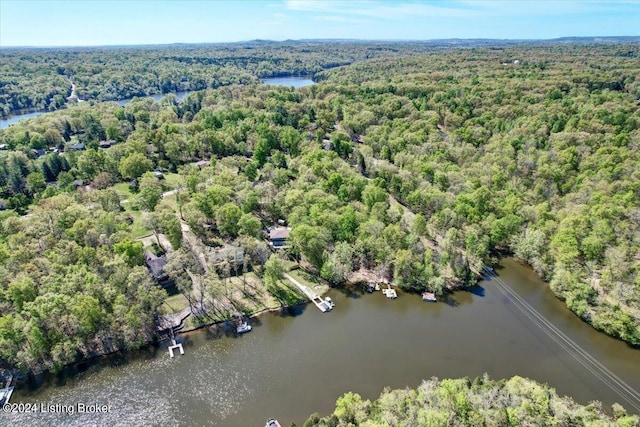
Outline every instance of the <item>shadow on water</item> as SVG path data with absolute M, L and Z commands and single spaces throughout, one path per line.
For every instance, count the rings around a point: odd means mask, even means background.
M 160 352 L 164 351 L 168 344 L 164 343 L 153 343 L 142 349 L 131 351 L 119 351 L 90 359 L 71 365 L 66 366 L 58 373 L 49 371 L 37 374 L 30 374 L 21 379 L 16 385 L 16 389 L 27 396 L 36 394 L 40 389 L 54 386 L 61 387 L 66 385 L 71 382 L 81 381 L 87 375 L 92 375 L 100 372 L 106 369 L 123 367 L 134 361 L 145 360 L 152 360 L 156 358 Z
M 476 296 L 483 297 L 485 296 L 485 288 L 480 285 L 476 284 L 476 285 L 465 288 L 464 291 L 472 294 Z
M 301 303 L 293 306 L 285 307 L 275 313 L 279 317 L 286 317 L 284 318 L 293 317 L 297 317 L 303 314 L 310 303 Z
M 332 287 L 331 289 L 336 291 L 340 293 L 346 297 L 352 299 L 358 299 L 362 297 L 366 293 L 365 289 L 365 285 L 355 284 L 346 284 L 341 286 Z
M 451 307 L 457 307 L 461 304 L 458 301 L 453 298 L 451 294 L 448 294 L 441 296 L 439 302 L 441 302 Z

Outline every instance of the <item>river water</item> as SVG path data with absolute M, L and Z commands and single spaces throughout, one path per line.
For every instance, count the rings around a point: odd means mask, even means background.
M 267 78 L 262 81 L 266 84 L 285 86 L 289 87 L 292 86 L 297 88 L 314 84 L 316 83 L 306 77 L 299 77 L 292 76 L 288 77 Z M 48 112 L 46 111 L 31 112 L 19 113 L 0 120 L 0 129 L 3 129 L 22 120 L 36 117 Z M 182 100 L 187 95 L 192 91 L 183 91 L 174 93 L 178 101 Z M 168 94 L 157 94 L 149 96 L 151 98 L 155 101 L 159 101 Z M 123 106 L 130 102 L 134 98 L 128 98 L 116 101 L 121 106 Z
M 32 118 L 48 113 L 48 111 L 29 111 L 31 112 L 20 113 L 13 115 L 11 115 L 6 118 L 0 120 L 0 129 L 3 129 L 11 125 L 19 122 L 20 120 Z M 182 100 L 185 96 L 192 92 L 190 91 L 182 91 L 173 93 L 176 97 L 178 101 Z M 147 96 L 157 102 L 169 94 L 158 94 Z M 134 98 L 126 98 L 128 99 L 117 100 L 118 105 L 123 106 L 132 101 Z M 114 102 L 113 100 L 108 102 Z
M 107 357 L 82 373 L 68 378 L 55 377 L 36 389 L 24 387 L 13 394 L 12 402 L 73 406 L 77 403 L 111 405 L 110 412 L 99 414 L 33 413 L 7 416 L 12 425 L 171 425 L 263 426 L 267 417 L 277 417 L 284 427 L 295 421 L 299 427 L 311 413 L 329 414 L 339 396 L 350 389 L 370 399 L 376 398 L 386 385 L 394 388 L 418 385 L 422 379 L 481 375 L 486 372 L 493 378 L 505 378 L 515 375 L 526 376 L 548 384 L 584 404 L 597 398 L 607 405 L 618 401 L 631 412 L 640 413 L 640 399 L 632 397 L 640 388 L 640 351 L 595 331 L 572 314 L 531 270 L 508 258 L 497 272 L 499 277 L 486 280 L 470 291 L 457 292 L 447 302 L 425 303 L 416 295 L 400 293 L 398 299 L 390 301 L 380 293 L 364 294 L 333 290 L 329 294 L 337 304 L 331 313 L 322 313 L 313 305 L 302 306 L 283 313 L 270 313 L 253 320 L 253 331 L 240 337 L 203 330 L 182 335 L 186 354 L 170 360 L 166 349 L 144 351 L 128 358 Z M 574 344 L 589 353 L 594 361 L 575 351 Z M 605 365 L 610 375 L 601 370 L 596 361 Z
M 263 84 L 275 85 L 298 88 L 315 84 L 315 82 L 309 78 L 303 77 L 289 76 L 287 77 L 281 77 L 267 78 L 263 79 Z

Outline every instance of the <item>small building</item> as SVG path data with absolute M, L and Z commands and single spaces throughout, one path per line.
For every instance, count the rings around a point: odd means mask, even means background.
M 111 147 L 111 146 L 116 144 L 116 141 L 112 140 L 104 140 L 99 142 L 99 148 L 101 148 L 106 149 Z
M 290 227 L 279 226 L 277 227 L 273 227 L 269 229 L 269 236 L 270 246 L 274 248 L 286 248 L 287 240 L 291 231 Z
M 0 150 L 6 150 L 8 149 L 8 145 L 6 144 L 0 144 Z
M 73 181 L 72 184 L 75 187 L 80 187 L 84 186 L 84 184 L 83 180 L 77 179 Z
M 236 268 L 242 266 L 244 262 L 244 250 L 242 247 L 226 244 L 218 249 L 214 251 L 211 257 L 215 266 L 219 266 L 226 262 L 230 265 L 236 264 Z
M 76 144 L 71 144 L 69 147 L 70 150 L 76 151 L 80 151 L 85 150 L 85 144 L 81 143 L 74 143 Z
M 171 282 L 168 275 L 164 270 L 164 266 L 167 264 L 167 260 L 166 255 L 158 256 L 150 251 L 145 251 L 145 263 L 151 274 L 155 282 L 162 287 L 166 287 L 170 286 Z
M 352 136 L 352 142 L 362 144 L 364 143 L 364 139 L 363 136 L 359 134 L 356 134 Z
M 520 64 L 520 60 L 517 60 L 517 59 L 513 61 L 514 66 L 515 65 L 519 65 Z
M 153 171 L 153 173 L 156 177 L 158 180 L 162 180 L 165 179 L 165 178 L 162 172 L 155 170 L 157 171 Z
M 206 160 L 201 160 L 199 161 L 191 164 L 201 169 L 204 167 L 210 166 L 211 162 Z
M 34 156 L 36 159 L 47 154 L 46 150 L 44 149 L 33 149 L 31 150 L 34 155 Z

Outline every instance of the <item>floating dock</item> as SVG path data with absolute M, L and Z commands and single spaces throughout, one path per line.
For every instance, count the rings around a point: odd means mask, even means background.
M 388 288 L 382 290 L 383 294 L 387 296 L 389 299 L 393 299 L 397 298 L 397 293 L 388 283 Z
M 422 295 L 422 299 L 423 301 L 436 302 L 437 300 L 435 294 L 430 292 L 423 292 Z
M 184 350 L 182 344 L 183 343 L 176 343 L 175 339 L 172 339 L 172 345 L 168 347 L 170 357 L 173 358 L 174 356 L 174 350 L 177 349 L 178 349 L 181 355 L 184 355 Z

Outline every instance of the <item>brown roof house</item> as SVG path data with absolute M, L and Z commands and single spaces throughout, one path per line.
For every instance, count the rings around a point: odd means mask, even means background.
M 155 282 L 159 285 L 165 288 L 171 285 L 172 283 L 167 273 L 164 272 L 164 267 L 167 263 L 166 254 L 159 257 L 150 251 L 145 251 L 145 262 Z
M 277 227 L 272 227 L 268 230 L 269 234 L 270 246 L 274 248 L 287 248 L 287 240 L 289 235 L 291 231 L 290 227 L 279 226 Z

